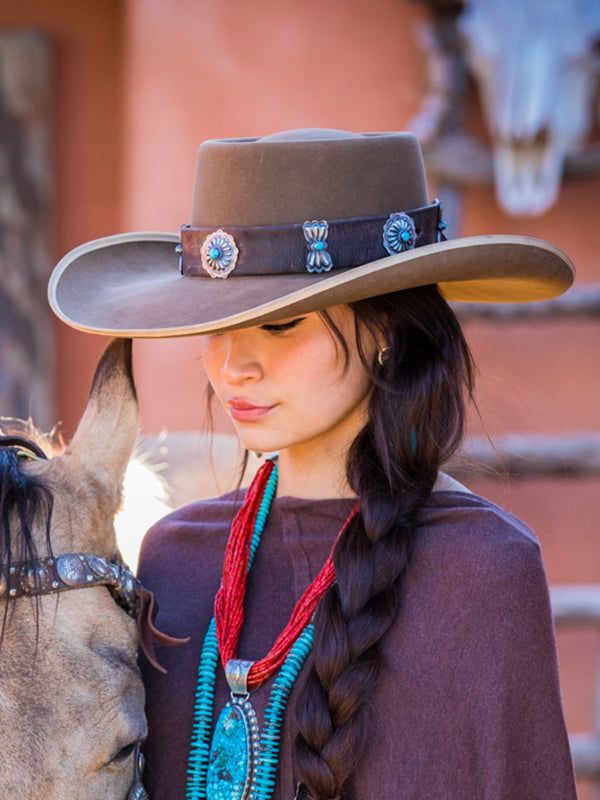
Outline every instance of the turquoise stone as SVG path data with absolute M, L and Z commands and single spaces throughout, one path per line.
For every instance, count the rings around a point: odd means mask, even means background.
M 408 241 L 410 238 L 410 234 L 408 231 L 404 231 L 403 233 L 402 231 L 401 237 L 403 241 Z
M 211 259 L 215 260 L 216 259 L 221 255 L 221 252 L 219 248 L 215 247 L 211 248 L 211 249 L 209 254 Z
M 207 800 L 240 800 L 244 797 L 250 770 L 249 735 L 248 722 L 241 708 L 228 703 L 222 710 L 217 722 L 212 742 L 207 773 Z
M 326 246 L 326 243 L 322 241 L 317 241 L 314 245 L 314 249 L 318 251 L 322 251 Z

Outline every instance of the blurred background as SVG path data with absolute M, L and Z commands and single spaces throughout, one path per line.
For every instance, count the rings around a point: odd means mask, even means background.
M 84 408 L 95 363 L 108 340 L 74 331 L 52 317 L 46 303 L 46 283 L 52 267 L 65 252 L 88 239 L 129 230 L 175 231 L 188 220 L 196 149 L 205 138 L 260 136 L 295 127 L 328 127 L 359 131 L 411 130 L 421 139 L 432 195 L 443 200 L 448 238 L 486 233 L 511 233 L 544 238 L 565 251 L 576 264 L 576 283 L 567 294 L 550 303 L 499 306 L 454 304 L 479 367 L 477 396 L 481 417 L 473 410 L 462 458 L 446 470 L 468 486 L 527 521 L 541 542 L 555 616 L 562 695 L 582 800 L 600 799 L 600 403 L 600 0 L 474 0 L 466 4 L 441 0 L 333 0 L 329 2 L 278 0 L 87 0 L 22 0 L 0 5 L 0 414 L 32 419 L 45 431 L 59 422 L 68 441 Z M 226 419 L 216 414 L 217 449 L 224 466 L 217 477 L 207 469 L 205 387 L 195 338 L 134 342 L 134 360 L 143 421 L 142 463 L 158 463 L 161 480 L 151 487 L 157 505 L 147 502 L 148 484 L 130 490 L 125 516 L 131 562 L 142 531 L 169 507 L 226 489 L 238 455 Z

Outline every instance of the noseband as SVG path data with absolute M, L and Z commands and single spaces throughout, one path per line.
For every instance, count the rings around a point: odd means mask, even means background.
M 9 568 L 0 563 L 0 601 L 16 599 L 23 596 L 30 597 L 58 593 L 68 590 L 105 585 L 118 605 L 137 621 L 140 645 L 150 663 L 162 672 L 167 672 L 156 660 L 153 638 L 166 645 L 184 644 L 190 639 L 180 639 L 166 635 L 154 627 L 154 619 L 158 609 L 152 592 L 148 591 L 123 561 L 117 551 L 112 560 L 99 555 L 87 553 L 69 553 L 27 561 L 12 563 Z M 48 458 L 40 447 L 26 437 L 0 435 L 0 448 L 14 448 L 19 457 L 37 460 Z M 134 777 L 126 800 L 149 800 L 149 796 L 142 783 L 144 760 L 139 742 L 134 751 Z

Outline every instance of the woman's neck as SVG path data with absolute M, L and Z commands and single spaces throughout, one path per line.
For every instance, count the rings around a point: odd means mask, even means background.
M 319 499 L 355 496 L 347 482 L 345 475 L 345 453 L 327 453 L 317 448 L 313 450 L 306 448 L 305 452 L 298 452 L 298 448 L 287 448 L 278 454 L 279 473 L 277 491 L 277 496 L 290 496 L 302 498 Z
M 312 499 L 339 498 L 356 496 L 348 483 L 346 476 L 346 460 L 347 452 L 353 440 L 365 423 L 365 409 L 356 409 L 354 414 L 326 434 L 281 450 L 278 457 L 279 471 L 277 496 L 289 496 Z

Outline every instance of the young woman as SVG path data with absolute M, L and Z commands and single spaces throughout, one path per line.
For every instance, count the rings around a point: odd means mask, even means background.
M 551 245 L 529 237 L 485 236 L 446 241 L 438 201 L 429 204 L 420 148 L 409 133 L 365 134 L 309 129 L 255 139 L 211 140 L 200 147 L 191 226 L 182 226 L 181 240 L 168 234 L 127 234 L 86 244 L 63 259 L 50 282 L 53 309 L 70 324 L 97 333 L 137 336 L 196 335 L 209 383 L 247 450 L 271 454 L 249 488 L 212 500 L 193 503 L 164 517 L 146 535 L 139 560 L 139 578 L 158 596 L 160 628 L 175 636 L 192 636 L 188 646 L 159 649 L 165 675 L 140 658 L 147 691 L 146 783 L 152 798 L 371 800 L 394 797 L 404 800 L 575 800 L 574 774 L 562 709 L 548 588 L 538 539 L 523 521 L 447 476 L 440 468 L 460 446 L 476 368 L 449 300 L 523 301 L 555 296 L 570 286 L 574 271 L 567 257 Z M 181 266 L 175 273 L 172 246 L 177 243 Z

